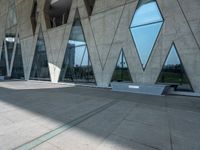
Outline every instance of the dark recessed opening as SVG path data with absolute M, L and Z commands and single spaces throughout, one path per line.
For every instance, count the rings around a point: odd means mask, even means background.
M 35 33 L 35 32 L 37 24 L 38 13 L 37 8 L 38 7 L 37 0 L 34 0 L 33 3 L 33 5 L 31 15 L 31 20 L 33 32 L 34 35 Z
M 72 0 L 46 0 L 44 11 L 46 24 L 47 28 L 52 28 L 63 25 L 64 24 L 66 24 L 68 19 L 71 6 L 72 2 Z
M 90 16 L 92 15 L 93 7 L 94 9 L 95 0 L 84 0 L 88 13 L 89 17 Z

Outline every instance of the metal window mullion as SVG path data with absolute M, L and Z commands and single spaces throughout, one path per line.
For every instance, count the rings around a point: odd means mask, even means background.
M 132 30 L 132 28 L 136 28 L 150 25 L 160 23 L 164 22 L 162 21 L 164 20 L 160 21 L 149 23 L 144 24 L 130 27 Z

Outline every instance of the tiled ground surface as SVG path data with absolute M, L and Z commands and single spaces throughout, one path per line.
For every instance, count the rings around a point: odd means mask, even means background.
M 139 95 L 126 93 L 120 93 L 112 92 L 108 89 L 101 89 L 82 87 L 78 87 L 46 83 L 34 82 L 25 82 L 19 81 L 15 82 L 0 82 L 0 150 L 20 148 L 26 143 L 44 136 L 46 134 L 50 137 L 44 142 L 33 146 L 35 150 L 124 150 L 200 150 L 200 98 L 175 96 L 167 96 L 163 97 Z M 98 112 L 87 118 L 81 121 L 71 128 L 55 136 L 49 135 L 53 131 L 57 131 L 62 125 L 67 126 L 68 122 L 72 121 L 113 101 L 116 102 L 107 108 Z

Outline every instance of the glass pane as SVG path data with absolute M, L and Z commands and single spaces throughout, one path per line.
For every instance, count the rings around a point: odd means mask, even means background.
M 191 85 L 188 78 L 186 74 L 183 66 L 181 62 L 176 49 L 174 45 L 173 45 L 168 56 L 166 61 L 163 67 L 158 80 L 158 83 L 166 83 L 172 85 L 174 85 L 176 87 L 175 90 L 186 91 L 192 91 Z
M 74 41 L 77 47 L 77 45 L 82 45 L 84 45 L 80 43 L 84 43 L 85 45 L 85 40 L 83 32 L 81 23 L 79 19 L 76 19 L 73 24 L 73 25 L 70 36 L 70 41 Z M 78 17 L 77 15 L 76 17 Z
M 77 82 L 91 83 L 95 83 L 95 78 L 93 73 L 93 69 L 90 60 L 87 47 L 84 36 L 81 23 L 79 18 L 75 18 L 77 19 L 74 21 L 70 36 L 65 54 L 65 59 L 64 57 L 63 65 L 61 71 L 60 77 L 60 81 L 69 82 Z
M 5 54 L 4 43 L 3 46 L 0 59 L 0 76 L 7 76 L 7 74 L 6 61 Z
M 162 22 L 159 23 L 151 24 L 143 26 L 135 27 L 136 28 L 131 28 L 131 30 L 135 43 L 143 68 L 145 68 L 146 65 L 152 50 L 155 42 L 156 40 L 162 25 Z
M 11 33 L 10 34 L 6 34 L 6 39 L 5 37 L 7 49 L 8 59 L 9 66 L 10 66 L 13 53 L 15 41 L 16 40 L 15 37 L 16 35 Z
M 20 43 L 18 43 L 16 47 L 16 49 L 14 61 L 12 71 L 11 78 L 16 79 L 24 79 L 24 75 L 23 62 L 22 58 L 21 47 Z
M 48 65 L 48 61 L 46 51 L 45 43 L 44 38 L 41 30 L 39 33 L 38 40 L 36 46 L 35 54 L 34 57 L 31 71 L 30 78 L 30 79 L 37 80 L 48 80 L 49 82 L 50 78 L 50 75 Z
M 128 66 L 126 61 L 125 56 L 123 51 L 121 51 L 116 67 L 113 74 L 112 81 L 123 82 L 132 82 L 131 76 L 129 71 Z
M 163 19 L 160 13 L 159 9 L 155 0 L 140 0 L 140 1 L 137 8 L 133 19 L 131 25 L 131 27 L 147 24 L 157 22 L 163 21 Z

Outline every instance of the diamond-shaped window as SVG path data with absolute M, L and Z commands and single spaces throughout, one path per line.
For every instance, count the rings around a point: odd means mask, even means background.
M 162 26 L 164 20 L 158 7 L 156 0 L 140 0 L 138 4 L 130 26 L 131 33 L 133 37 L 141 62 L 143 69 L 145 69 L 153 48 L 158 36 Z

